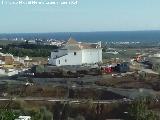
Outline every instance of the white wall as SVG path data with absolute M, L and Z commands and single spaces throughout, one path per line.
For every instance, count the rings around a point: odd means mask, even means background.
M 82 63 L 85 64 L 87 64 L 85 63 L 89 64 L 95 63 L 102 62 L 102 49 L 100 48 L 98 49 L 83 49 L 82 52 Z
M 100 48 L 96 49 L 91 49 L 75 50 L 61 50 L 58 52 L 52 52 L 51 54 L 51 58 L 49 60 L 49 64 L 56 65 L 56 66 L 71 65 L 77 65 L 88 64 L 92 64 L 100 62 L 102 62 L 102 49 Z M 60 56 L 58 58 L 54 57 L 56 56 Z M 76 52 L 76 55 L 74 55 L 74 52 Z
M 51 52 L 51 58 L 55 58 L 60 57 L 67 54 L 68 52 L 68 50 L 64 49 L 60 49 L 56 52 Z
M 49 59 L 48 63 L 52 65 L 56 65 L 56 59 L 50 58 Z
M 4 66 L 5 62 L 5 61 L 0 60 L 0 61 L 1 66 L 3 64 Z
M 50 64 L 58 66 L 67 65 L 81 65 L 82 63 L 82 51 L 74 50 L 70 50 L 69 52 L 68 50 L 68 54 L 56 59 L 54 59 L 50 58 L 49 63 Z M 76 55 L 74 55 L 74 52 L 76 52 Z M 59 62 L 60 60 L 60 64 Z
M 5 75 L 6 74 L 4 69 L 0 69 L 0 75 Z

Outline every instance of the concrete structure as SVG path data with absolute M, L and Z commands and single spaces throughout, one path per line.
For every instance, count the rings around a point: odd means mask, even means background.
M 59 49 L 52 52 L 51 51 L 51 56 L 48 63 L 52 65 L 58 66 L 71 65 L 77 65 L 90 64 L 101 63 L 102 61 L 102 53 L 101 42 L 97 43 L 86 43 L 78 42 L 75 40 L 71 38 L 70 38 L 66 44 L 65 45 L 65 46 Z
M 48 45 L 52 45 L 59 46 L 59 47 L 63 45 L 65 42 L 66 41 L 53 39 L 52 41 L 52 39 L 47 41 L 48 43 Z
M 160 53 L 156 53 L 158 54 L 151 55 L 146 59 L 148 60 L 153 64 L 160 64 Z
M 4 65 L 6 63 L 4 61 L 0 60 L 0 65 Z
M 156 53 L 158 54 L 154 54 L 153 57 L 155 57 L 160 58 L 160 53 Z
M 3 69 L 0 69 L 0 76 L 11 76 L 15 75 L 19 73 L 19 71 L 15 69 L 5 69 L 7 70 Z
M 33 65 L 37 65 L 39 62 L 34 61 L 27 56 L 25 58 L 15 57 L 11 54 L 8 54 L 0 53 L 0 76 L 12 76 L 18 74 L 20 74 L 18 73 L 22 71 L 20 70 L 22 70 L 29 67 Z
M 2 61 L 1 64 L 3 62 L 4 63 L 8 65 L 9 65 L 13 64 L 14 60 L 13 55 L 9 54 L 6 54 L 0 53 L 0 60 Z

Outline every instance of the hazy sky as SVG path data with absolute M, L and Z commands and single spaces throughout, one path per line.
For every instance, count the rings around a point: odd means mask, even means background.
M 0 33 L 21 32 L 68 32 L 91 31 L 105 31 L 138 30 L 160 30 L 160 0 L 78 0 L 78 5 L 7 5 L 3 2 L 12 2 L 18 0 L 0 0 Z M 77 1 L 75 0 L 42 0 L 40 1 L 52 2 L 56 1 L 60 2 L 65 1 Z M 20 0 L 23 1 L 32 1 L 30 0 Z M 34 0 L 39 1 L 41 0 Z

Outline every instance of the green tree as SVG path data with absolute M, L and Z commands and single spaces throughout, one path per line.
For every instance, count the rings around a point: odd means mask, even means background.
M 147 105 L 148 101 L 146 98 L 142 98 L 137 100 L 136 100 L 130 105 L 129 110 L 128 118 L 126 120 L 130 119 L 131 120 L 159 120 L 158 117 L 153 111 L 149 110 Z
M 17 118 L 19 116 L 15 114 L 12 110 L 2 109 L 0 111 L 0 120 L 13 120 Z
M 31 116 L 32 120 L 52 120 L 53 116 L 53 115 L 49 110 L 48 111 L 46 107 L 41 107 L 40 109 L 26 110 L 24 110 L 25 115 L 26 114 L 29 114 Z
M 42 117 L 43 120 L 52 120 L 52 118 L 53 116 L 51 112 L 46 109 L 46 107 L 42 107 L 41 109 L 40 107 L 40 113 Z

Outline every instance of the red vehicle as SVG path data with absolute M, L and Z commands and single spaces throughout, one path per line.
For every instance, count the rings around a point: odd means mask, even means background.
M 113 71 L 111 66 L 106 66 L 102 68 L 103 72 L 106 73 L 112 73 Z

